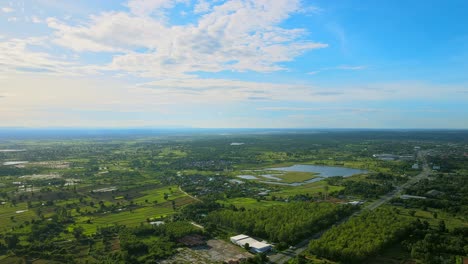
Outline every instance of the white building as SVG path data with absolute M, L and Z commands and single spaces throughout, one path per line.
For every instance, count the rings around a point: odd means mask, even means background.
M 249 238 L 249 236 L 241 234 L 240 235 L 234 236 L 230 238 L 231 242 L 237 245 L 241 245 L 237 243 L 239 242 L 239 241 L 244 239 Z
M 272 245 L 267 243 L 264 241 L 261 242 L 254 239 L 248 236 L 242 234 L 230 238 L 231 242 L 242 247 L 245 247 L 247 243 L 249 246 L 249 251 L 253 252 L 254 253 L 263 253 L 268 251 L 272 249 Z

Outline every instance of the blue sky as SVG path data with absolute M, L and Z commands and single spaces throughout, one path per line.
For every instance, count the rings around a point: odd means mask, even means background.
M 5 0 L 0 3 L 0 127 L 198 127 L 371 128 L 468 128 L 468 34 L 467 1 L 331 0 L 316 1 L 284 0 L 131 0 L 119 1 Z

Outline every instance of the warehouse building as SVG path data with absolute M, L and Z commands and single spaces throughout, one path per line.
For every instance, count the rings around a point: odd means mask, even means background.
M 230 238 L 231 242 L 237 245 L 245 248 L 248 243 L 249 247 L 249 251 L 253 253 L 263 253 L 268 251 L 272 249 L 272 245 L 267 243 L 264 241 L 261 242 L 246 235 L 240 234 L 241 235 L 234 236 Z

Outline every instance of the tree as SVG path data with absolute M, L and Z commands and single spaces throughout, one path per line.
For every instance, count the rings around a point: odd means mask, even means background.
M 440 220 L 438 225 L 440 233 L 441 232 L 446 232 L 447 230 L 446 225 L 444 220 Z
M 325 200 L 327 200 L 328 196 L 329 187 L 330 186 L 326 185 L 324 187 Z
M 73 234 L 76 239 L 79 239 L 83 237 L 84 233 L 84 228 L 80 226 L 76 227 L 73 230 Z
M 249 243 L 246 243 L 244 246 L 244 247 L 246 250 L 250 250 L 250 246 Z
M 7 243 L 7 247 L 10 249 L 15 249 L 19 241 L 18 235 L 14 234 L 13 234 L 5 237 L 5 242 Z

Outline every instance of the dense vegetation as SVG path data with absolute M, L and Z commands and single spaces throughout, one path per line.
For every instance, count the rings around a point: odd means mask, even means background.
M 341 176 L 331 177 L 326 179 L 327 183 L 333 186 L 341 186 L 346 187 L 335 194 L 342 195 L 358 195 L 364 198 L 376 198 L 393 190 L 395 185 L 399 184 L 405 180 L 405 178 L 400 176 L 396 176 L 380 172 L 366 176 L 366 181 L 359 181 L 346 179 Z
M 421 260 L 425 263 L 429 264 L 456 263 L 458 256 L 464 256 L 468 255 L 468 227 L 458 227 L 450 231 L 447 228 L 444 221 L 440 220 L 437 226 L 431 227 L 427 221 L 422 222 L 418 221 L 411 231 L 411 235 L 406 240 L 402 242 L 403 247 L 409 252 L 411 253 L 411 257 Z
M 407 236 L 412 225 L 411 221 L 401 217 L 390 210 L 380 209 L 373 212 L 366 211 L 343 224 L 328 230 L 320 239 L 312 241 L 309 246 L 311 252 L 320 256 L 351 263 L 359 263 L 382 250 L 387 246 Z
M 423 180 L 407 189 L 406 192 L 408 194 L 426 197 L 428 199 L 408 199 L 410 200 L 395 199 L 393 203 L 398 204 L 402 204 L 407 207 L 428 210 L 431 208 L 439 210 L 468 219 L 468 172 L 458 172 L 460 173 L 437 174 L 429 180 Z
M 274 206 L 269 208 L 253 210 L 222 210 L 211 213 L 208 217 L 209 222 L 216 225 L 229 228 L 240 233 L 244 233 L 268 239 L 275 242 L 283 242 L 291 244 L 320 230 L 334 223 L 343 217 L 351 213 L 354 207 L 349 206 L 340 206 L 328 203 L 292 203 L 286 206 L 276 207 Z
M 31 232 L 27 239 L 28 243 L 23 245 L 19 243 L 19 236 L 14 234 L 4 238 L 7 243 L 3 248 L 11 250 L 15 254 L 31 258 L 41 258 L 66 263 L 83 263 L 75 257 L 82 255 L 82 249 L 89 249 L 89 256 L 82 256 L 83 260 L 90 262 L 95 261 L 102 263 L 153 263 L 154 260 L 164 258 L 173 254 L 178 244 L 174 241 L 187 235 L 203 233 L 200 229 L 193 226 L 187 222 L 176 222 L 159 225 L 149 226 L 142 226 L 131 228 L 123 226 L 116 226 L 99 228 L 97 232 L 91 236 L 83 235 L 83 228 L 76 228 L 72 230 L 72 234 L 76 241 L 65 241 L 59 236 L 62 232 L 66 231 L 60 221 L 35 221 L 31 226 Z

